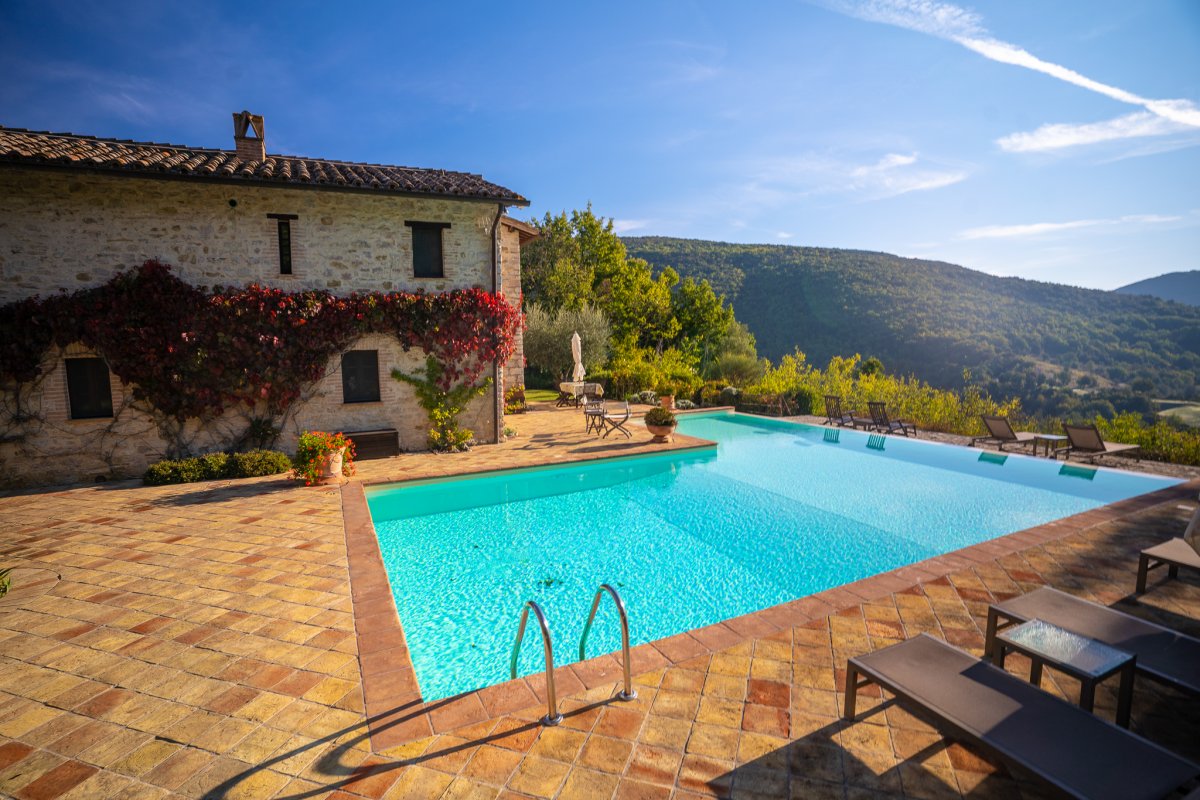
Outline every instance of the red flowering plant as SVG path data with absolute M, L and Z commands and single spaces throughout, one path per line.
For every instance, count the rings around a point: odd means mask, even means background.
M 103 357 L 122 382 L 132 386 L 134 399 L 153 416 L 173 456 L 185 455 L 184 424 L 187 419 L 211 420 L 231 408 L 264 408 L 270 421 L 287 413 L 306 387 L 322 379 L 331 358 L 366 333 L 393 335 L 406 350 L 415 347 L 436 358 L 443 367 L 438 380 L 443 390 L 478 381 L 487 365 L 509 359 L 521 321 L 520 312 L 500 295 L 473 288 L 440 293 L 368 292 L 339 297 L 323 291 L 292 292 L 257 285 L 209 290 L 190 285 L 172 274 L 168 265 L 149 260 L 142 266 L 119 274 L 98 287 L 0 306 L 0 388 L 14 392 L 41 377 L 43 356 L 51 344 L 82 343 Z
M 353 463 L 356 453 L 354 442 L 342 432 L 332 433 L 317 431 L 303 431 L 299 438 L 294 463 L 293 478 L 304 481 L 306 485 L 313 485 L 321 479 L 331 457 L 342 451 L 342 474 L 347 477 L 354 474 L 355 468 Z

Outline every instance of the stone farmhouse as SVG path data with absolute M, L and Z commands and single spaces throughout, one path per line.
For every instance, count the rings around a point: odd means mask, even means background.
M 233 115 L 235 149 L 221 150 L 0 128 L 0 304 L 89 287 L 153 258 L 171 265 L 175 275 L 196 286 L 243 286 L 252 283 L 289 290 L 441 292 L 472 287 L 501 294 L 514 306 L 521 301 L 520 249 L 537 230 L 505 215 L 508 208 L 529 206 L 525 198 L 476 174 L 267 154 L 264 118 L 243 111 Z M 165 454 L 164 442 L 151 422 L 130 405 L 131 393 L 95 354 L 77 344 L 52 350 L 37 385 L 25 388 L 21 406 L 14 405 L 11 391 L 0 393 L 0 486 L 134 476 Z M 278 447 L 290 450 L 301 430 L 383 431 L 374 441 L 379 451 L 424 449 L 429 424 L 410 387 L 389 377 L 393 367 L 412 374 L 423 367 L 424 353 L 404 350 L 390 336 L 368 334 L 335 359 L 286 421 Z M 488 369 L 492 389 L 468 408 L 462 419 L 481 442 L 496 442 L 503 428 L 504 386 L 522 382 L 524 358 L 519 339 L 513 357 Z M 226 448 L 239 422 L 233 418 L 189 432 L 195 452 Z

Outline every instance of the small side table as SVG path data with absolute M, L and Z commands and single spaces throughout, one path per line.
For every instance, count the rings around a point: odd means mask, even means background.
M 1038 454 L 1039 444 L 1044 444 L 1045 450 L 1045 456 L 1057 459 L 1059 452 L 1067 447 L 1068 437 L 1064 435 L 1048 434 L 1043 434 L 1039 433 L 1034 436 L 1033 441 L 1033 453 L 1035 457 Z
M 1095 688 L 1098 683 L 1119 672 L 1120 678 L 1116 723 L 1123 727 L 1129 727 L 1136 656 L 1103 643 L 1074 633 L 1038 619 L 1029 621 L 996 634 L 992 658 L 996 666 L 1003 667 L 1007 651 L 1022 653 L 1031 659 L 1030 682 L 1040 687 L 1043 665 L 1049 665 L 1079 680 L 1081 684 L 1079 706 L 1088 711 L 1093 711 Z

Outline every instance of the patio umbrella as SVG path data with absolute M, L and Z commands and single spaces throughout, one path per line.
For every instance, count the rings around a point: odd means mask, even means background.
M 573 379 L 576 382 L 581 382 L 585 376 L 585 369 L 582 360 L 582 354 L 581 339 L 578 333 L 574 332 L 571 338 L 571 351 L 574 362 Z

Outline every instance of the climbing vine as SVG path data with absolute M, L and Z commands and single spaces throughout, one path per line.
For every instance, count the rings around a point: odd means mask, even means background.
M 448 388 L 444 387 L 445 368 L 437 358 L 431 355 L 426 360 L 424 375 L 410 375 L 394 368 L 391 373 L 393 379 L 413 386 L 419 405 L 426 410 L 431 425 L 428 440 L 429 448 L 436 452 L 456 452 L 470 449 L 474 434 L 472 430 L 460 427 L 458 417 L 465 409 L 469 401 L 483 394 L 491 384 L 491 379 L 487 378 L 477 384 L 467 380 Z
M 120 273 L 101 286 L 42 299 L 36 297 L 0 306 L 0 384 L 11 393 L 40 376 L 48 347 L 79 342 L 101 355 L 121 381 L 132 386 L 133 397 L 177 429 L 188 419 L 211 419 L 234 407 L 264 407 L 271 418 L 286 412 L 308 386 L 322 378 L 331 358 L 365 333 L 392 334 L 405 349 L 419 348 L 443 365 L 436 381 L 445 392 L 460 383 L 474 383 L 489 364 L 510 357 L 521 313 L 498 295 L 471 288 L 442 293 L 368 292 L 339 297 L 324 291 L 293 292 L 256 285 L 208 290 L 192 286 L 173 275 L 169 266 L 152 260 L 139 267 Z

